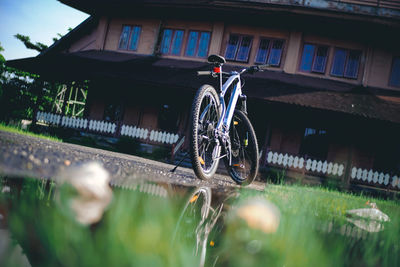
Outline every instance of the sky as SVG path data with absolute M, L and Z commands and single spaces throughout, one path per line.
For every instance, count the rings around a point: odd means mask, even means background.
M 0 0 L 0 43 L 4 50 L 1 54 L 8 60 L 35 56 L 39 53 L 34 50 L 27 49 L 20 40 L 18 40 L 13 36 L 18 33 L 29 36 L 33 43 L 40 42 L 50 46 L 53 42 L 53 38 L 59 33 L 64 35 L 68 32 L 68 28 L 74 28 L 87 18 L 89 15 L 79 11 L 61 3 L 56 0 Z

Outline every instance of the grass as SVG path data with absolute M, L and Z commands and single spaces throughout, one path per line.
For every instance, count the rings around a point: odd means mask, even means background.
M 366 196 L 343 193 L 323 188 L 294 185 L 272 185 L 268 184 L 263 192 L 257 192 L 244 189 L 238 191 L 240 195 L 234 195 L 224 202 L 222 215 L 208 237 L 207 245 L 206 266 L 212 265 L 217 258 L 215 266 L 400 266 L 400 205 L 397 201 L 371 198 Z M 96 265 L 121 266 L 131 265 L 140 266 L 197 266 L 199 261 L 199 256 L 194 255 L 196 241 L 194 230 L 204 229 L 210 218 L 200 225 L 198 216 L 201 205 L 195 209 L 200 200 L 191 196 L 191 190 L 173 189 L 170 197 L 166 198 L 147 193 L 138 187 L 134 190 L 113 189 L 113 200 L 99 223 L 87 226 L 77 223 L 73 213 L 68 208 L 69 202 L 77 194 L 43 181 L 25 179 L 22 185 L 12 186 L 14 180 L 2 179 L 0 185 L 10 185 L 11 189 L 9 193 L 0 193 L 0 212 L 6 207 L 10 207 L 8 215 L 9 227 L 14 240 L 21 246 L 33 265 L 48 266 L 60 265 L 71 266 L 92 266 Z M 276 232 L 266 233 L 259 230 L 237 216 L 236 207 L 242 205 L 251 198 L 262 199 L 274 204 L 280 210 L 280 223 Z M 391 221 L 384 224 L 384 231 L 369 234 L 346 221 L 346 210 L 366 207 L 366 201 L 375 202 L 381 211 L 389 215 Z M 194 200 L 192 209 L 187 211 L 180 224 L 178 222 L 184 206 L 189 199 Z M 179 237 L 177 242 L 170 242 L 178 224 Z M 161 185 L 151 185 L 152 191 Z
M 62 140 L 54 136 L 52 136 L 44 134 L 38 134 L 31 132 L 27 130 L 23 130 L 20 126 L 16 125 L 7 125 L 3 122 L 0 122 L 0 131 L 4 131 L 14 133 L 30 136 L 40 138 L 58 142 L 62 142 Z
M 244 225 L 229 226 L 222 250 L 230 253 L 222 263 L 231 266 L 256 266 L 262 262 L 270 262 L 274 266 L 400 266 L 400 245 L 399 241 L 400 231 L 400 204 L 395 201 L 379 199 L 339 192 L 322 188 L 300 186 L 268 185 L 262 196 L 278 207 L 281 213 L 281 220 L 279 228 L 275 234 L 261 235 L 259 231 L 249 231 L 249 237 L 243 240 L 236 232 L 244 230 Z M 391 221 L 384 224 L 385 229 L 381 232 L 371 233 L 360 229 L 346 220 L 346 211 L 351 209 L 368 208 L 366 201 L 375 202 L 381 211 L 389 215 Z M 256 257 L 250 253 L 242 253 L 240 248 L 245 248 L 253 241 L 258 240 L 261 248 Z M 255 194 L 250 191 L 249 196 Z

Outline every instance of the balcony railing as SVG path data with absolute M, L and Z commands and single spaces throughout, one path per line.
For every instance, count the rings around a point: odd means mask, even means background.
M 120 128 L 117 127 L 117 123 L 111 122 L 72 117 L 38 111 L 36 117 L 37 121 L 43 123 L 54 126 L 58 126 L 85 131 L 94 132 L 102 134 L 126 136 L 146 142 L 158 144 L 173 145 L 178 141 L 179 135 L 175 133 L 171 133 L 154 129 L 147 129 L 132 125 L 127 125 L 123 124 Z
M 400 189 L 400 176 L 387 173 L 383 172 L 379 172 L 371 169 L 370 170 L 359 168 L 353 166 L 351 170 L 351 183 L 355 184 L 359 184 L 387 189 L 398 190 Z
M 306 174 L 322 176 L 333 176 L 339 178 L 344 175 L 345 168 L 345 164 L 341 163 L 330 162 L 312 159 L 307 159 L 301 156 L 292 155 L 269 151 L 267 154 L 266 163 L 269 165 L 275 166 L 299 172 Z
M 269 151 L 266 158 L 266 165 L 313 176 L 322 177 L 331 177 L 343 179 L 343 182 L 347 178 L 349 183 L 353 185 L 359 185 L 371 187 L 388 190 L 400 190 L 400 175 L 392 174 L 388 172 L 383 172 L 370 169 L 369 170 L 360 168 L 356 166 L 346 166 L 344 163 L 321 161 L 322 160 L 307 159 L 301 156 L 285 154 L 277 152 Z M 350 177 L 345 177 L 346 172 Z

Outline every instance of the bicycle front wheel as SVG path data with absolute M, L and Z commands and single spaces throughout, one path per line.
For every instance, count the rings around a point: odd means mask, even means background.
M 231 165 L 225 159 L 225 162 L 228 172 L 234 181 L 239 184 L 246 185 L 250 184 L 254 180 L 257 175 L 259 166 L 259 156 L 257 139 L 252 125 L 246 114 L 240 110 L 235 110 L 230 129 L 231 151 L 232 160 Z
M 192 166 L 197 177 L 204 180 L 211 178 L 216 172 L 219 162 L 220 148 L 217 144 L 214 134 L 218 121 L 221 115 L 221 108 L 218 95 L 214 88 L 209 85 L 203 85 L 198 91 L 193 102 L 191 116 L 191 122 L 190 143 Z

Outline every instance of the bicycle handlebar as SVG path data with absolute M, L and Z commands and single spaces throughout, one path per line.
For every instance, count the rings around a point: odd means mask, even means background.
M 197 75 L 199 76 L 204 75 L 211 75 L 212 73 L 212 71 L 197 71 Z
M 251 74 L 254 74 L 255 72 L 262 71 L 267 69 L 272 65 L 267 64 L 265 65 L 256 65 L 246 68 L 239 72 L 239 74 L 242 74 L 247 72 Z M 217 74 L 212 71 L 197 71 L 197 75 L 199 76 L 206 75 L 212 75 Z M 222 74 L 228 75 L 232 75 L 232 73 L 228 73 L 224 72 Z

